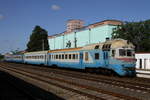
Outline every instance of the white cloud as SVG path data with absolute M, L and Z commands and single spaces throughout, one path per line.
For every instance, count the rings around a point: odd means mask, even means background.
M 61 9 L 61 7 L 57 5 L 53 5 L 52 4 L 51 9 L 56 11 Z
M 1 13 L 0 15 L 0 19 L 1 21 L 4 17 Z

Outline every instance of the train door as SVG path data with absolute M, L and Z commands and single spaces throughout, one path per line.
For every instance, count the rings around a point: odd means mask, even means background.
M 103 51 L 103 55 L 105 67 L 106 66 L 110 65 L 109 64 L 109 51 Z
M 111 44 L 104 44 L 102 48 L 103 52 L 103 55 L 104 63 L 106 67 L 109 65 L 109 61 L 110 57 L 109 59 L 110 55 L 109 57 L 110 53 Z
M 79 64 L 80 62 L 80 67 L 83 68 L 83 53 L 82 52 L 78 54 L 80 54 L 79 61 L 80 61 Z
M 47 65 L 48 63 L 48 55 L 46 53 L 44 59 L 45 57 L 44 62 L 44 64 Z

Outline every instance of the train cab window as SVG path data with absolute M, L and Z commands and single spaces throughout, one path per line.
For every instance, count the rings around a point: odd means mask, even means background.
M 127 50 L 127 56 L 132 56 L 132 51 L 131 50 Z
M 126 56 L 126 50 L 124 49 L 119 49 L 119 55 L 122 56 Z
M 69 59 L 71 59 L 71 54 L 69 54 Z
M 65 59 L 68 59 L 68 55 L 66 53 L 65 55 Z
M 134 52 L 132 50 L 128 49 L 119 49 L 119 55 L 122 56 L 133 56 L 132 52 Z
M 62 54 L 62 59 L 64 59 L 64 54 Z
M 75 54 L 73 54 L 73 59 L 75 59 Z
M 114 57 L 116 52 L 115 50 L 112 50 L 112 57 Z
M 89 60 L 88 53 L 89 52 L 85 52 L 85 61 L 88 61 Z
M 99 60 L 99 53 L 95 53 L 95 60 Z

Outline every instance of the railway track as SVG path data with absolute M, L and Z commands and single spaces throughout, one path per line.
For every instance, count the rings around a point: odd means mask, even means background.
M 4 92 L 6 93 L 3 94 L 2 92 L 0 98 L 2 100 L 4 100 L 4 97 L 5 99 L 6 100 L 8 99 L 6 98 L 9 98 L 10 100 L 10 97 L 5 97 L 6 96 L 11 96 L 11 98 L 12 99 L 15 100 L 13 99 L 20 100 L 18 99 L 27 100 L 36 100 L 38 99 L 34 96 L 30 94 L 28 94 L 30 93 L 26 91 L 28 90 L 26 90 L 20 86 L 19 85 L 19 84 L 14 83 L 19 81 L 15 78 L 16 77 L 11 76 L 8 74 L 4 72 L 0 72 L 1 77 L 0 75 L 0 77 L 2 82 L 1 83 L 1 88 L 0 89 L 4 90 L 3 89 L 3 88 L 6 89 L 7 88 L 8 89 L 9 87 L 10 91 L 6 90 Z
M 20 67 L 19 69 L 19 67 L 15 67 L 8 65 L 7 66 L 7 68 L 3 66 L 6 66 L 5 64 L 0 66 L 2 67 L 0 68 L 6 69 L 4 70 L 10 71 L 24 75 L 28 77 L 32 77 L 34 79 L 54 85 L 58 87 L 63 88 L 69 91 L 72 91 L 76 93 L 81 94 L 89 98 L 101 100 L 105 100 L 112 96 L 112 97 L 116 97 L 115 100 L 121 99 L 124 100 L 138 100 L 137 98 L 121 94 L 108 91 L 103 90 L 100 88 L 95 87 L 88 85 L 83 84 L 71 81 L 62 79 L 60 78 L 52 77 L 48 75 L 43 74 L 32 71 L 36 69 L 37 71 L 37 68 L 33 69 L 34 68 L 24 68 Z M 77 89 L 67 87 L 67 85 L 75 86 L 74 87 L 90 91 L 94 92 L 92 91 L 94 91 L 96 95 L 92 94 L 77 90 Z M 43 73 L 49 71 L 44 68 L 43 71 L 40 67 L 40 71 L 42 71 L 42 72 Z M 98 93 L 99 94 L 104 94 L 108 96 L 102 98 L 102 96 L 100 95 L 98 97 Z M 58 81 L 55 83 L 54 83 L 48 80 Z M 72 75 L 67 73 L 67 75 L 71 75 L 69 76 L 74 77 L 77 75 L 71 76 Z M 58 84 L 59 83 L 63 83 L 68 84 L 66 85 Z M 95 81 L 94 79 L 90 79 L 90 81 Z M 58 72 L 58 71 L 55 70 L 55 72 L 59 73 Z M 61 73 L 64 75 L 64 72 Z M 78 78 L 82 78 L 80 77 L 75 77 Z M 54 70 L 52 71 L 54 72 Z M 112 98 L 111 100 L 113 100 Z M 84 78 L 85 80 L 85 77 Z
M 32 66 L 34 67 L 30 67 L 30 69 L 34 70 L 34 69 L 45 72 L 52 72 L 58 74 L 60 74 L 66 76 L 78 78 L 88 80 L 97 82 L 101 83 L 110 84 L 114 86 L 121 87 L 127 89 L 135 90 L 141 92 L 148 92 L 150 93 L 150 84 L 148 85 L 149 84 L 140 83 L 142 82 L 138 83 L 137 81 L 136 83 L 137 79 L 133 81 L 132 82 L 128 80 L 114 79 L 103 77 L 95 75 L 88 74 L 77 72 L 69 71 L 57 69 L 44 68 L 38 67 Z M 26 66 L 25 68 L 27 68 Z M 127 79 L 126 77 L 125 79 Z

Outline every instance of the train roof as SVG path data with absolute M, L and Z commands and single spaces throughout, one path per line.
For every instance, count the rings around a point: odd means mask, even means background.
M 113 49 L 121 47 L 125 48 L 123 47 L 131 48 L 135 48 L 135 47 L 132 43 L 127 41 L 128 40 L 120 39 L 116 39 L 109 41 L 105 42 L 105 44 L 111 44 L 111 48 Z
M 112 49 L 124 47 L 130 48 L 134 48 L 134 45 L 126 40 L 122 39 L 115 39 L 113 40 L 109 40 L 105 42 L 93 44 L 88 45 L 83 47 L 82 50 L 86 50 L 97 49 L 103 49 L 105 44 L 106 48 L 107 47 L 111 46 L 109 47 Z
M 49 50 L 48 53 L 53 53 L 62 52 L 73 51 L 77 51 L 81 50 L 82 47 L 77 47 L 79 48 L 72 48 L 60 49 L 53 50 Z
M 25 55 L 28 54 L 45 54 L 49 51 L 36 51 L 34 52 L 28 52 L 24 53 Z

